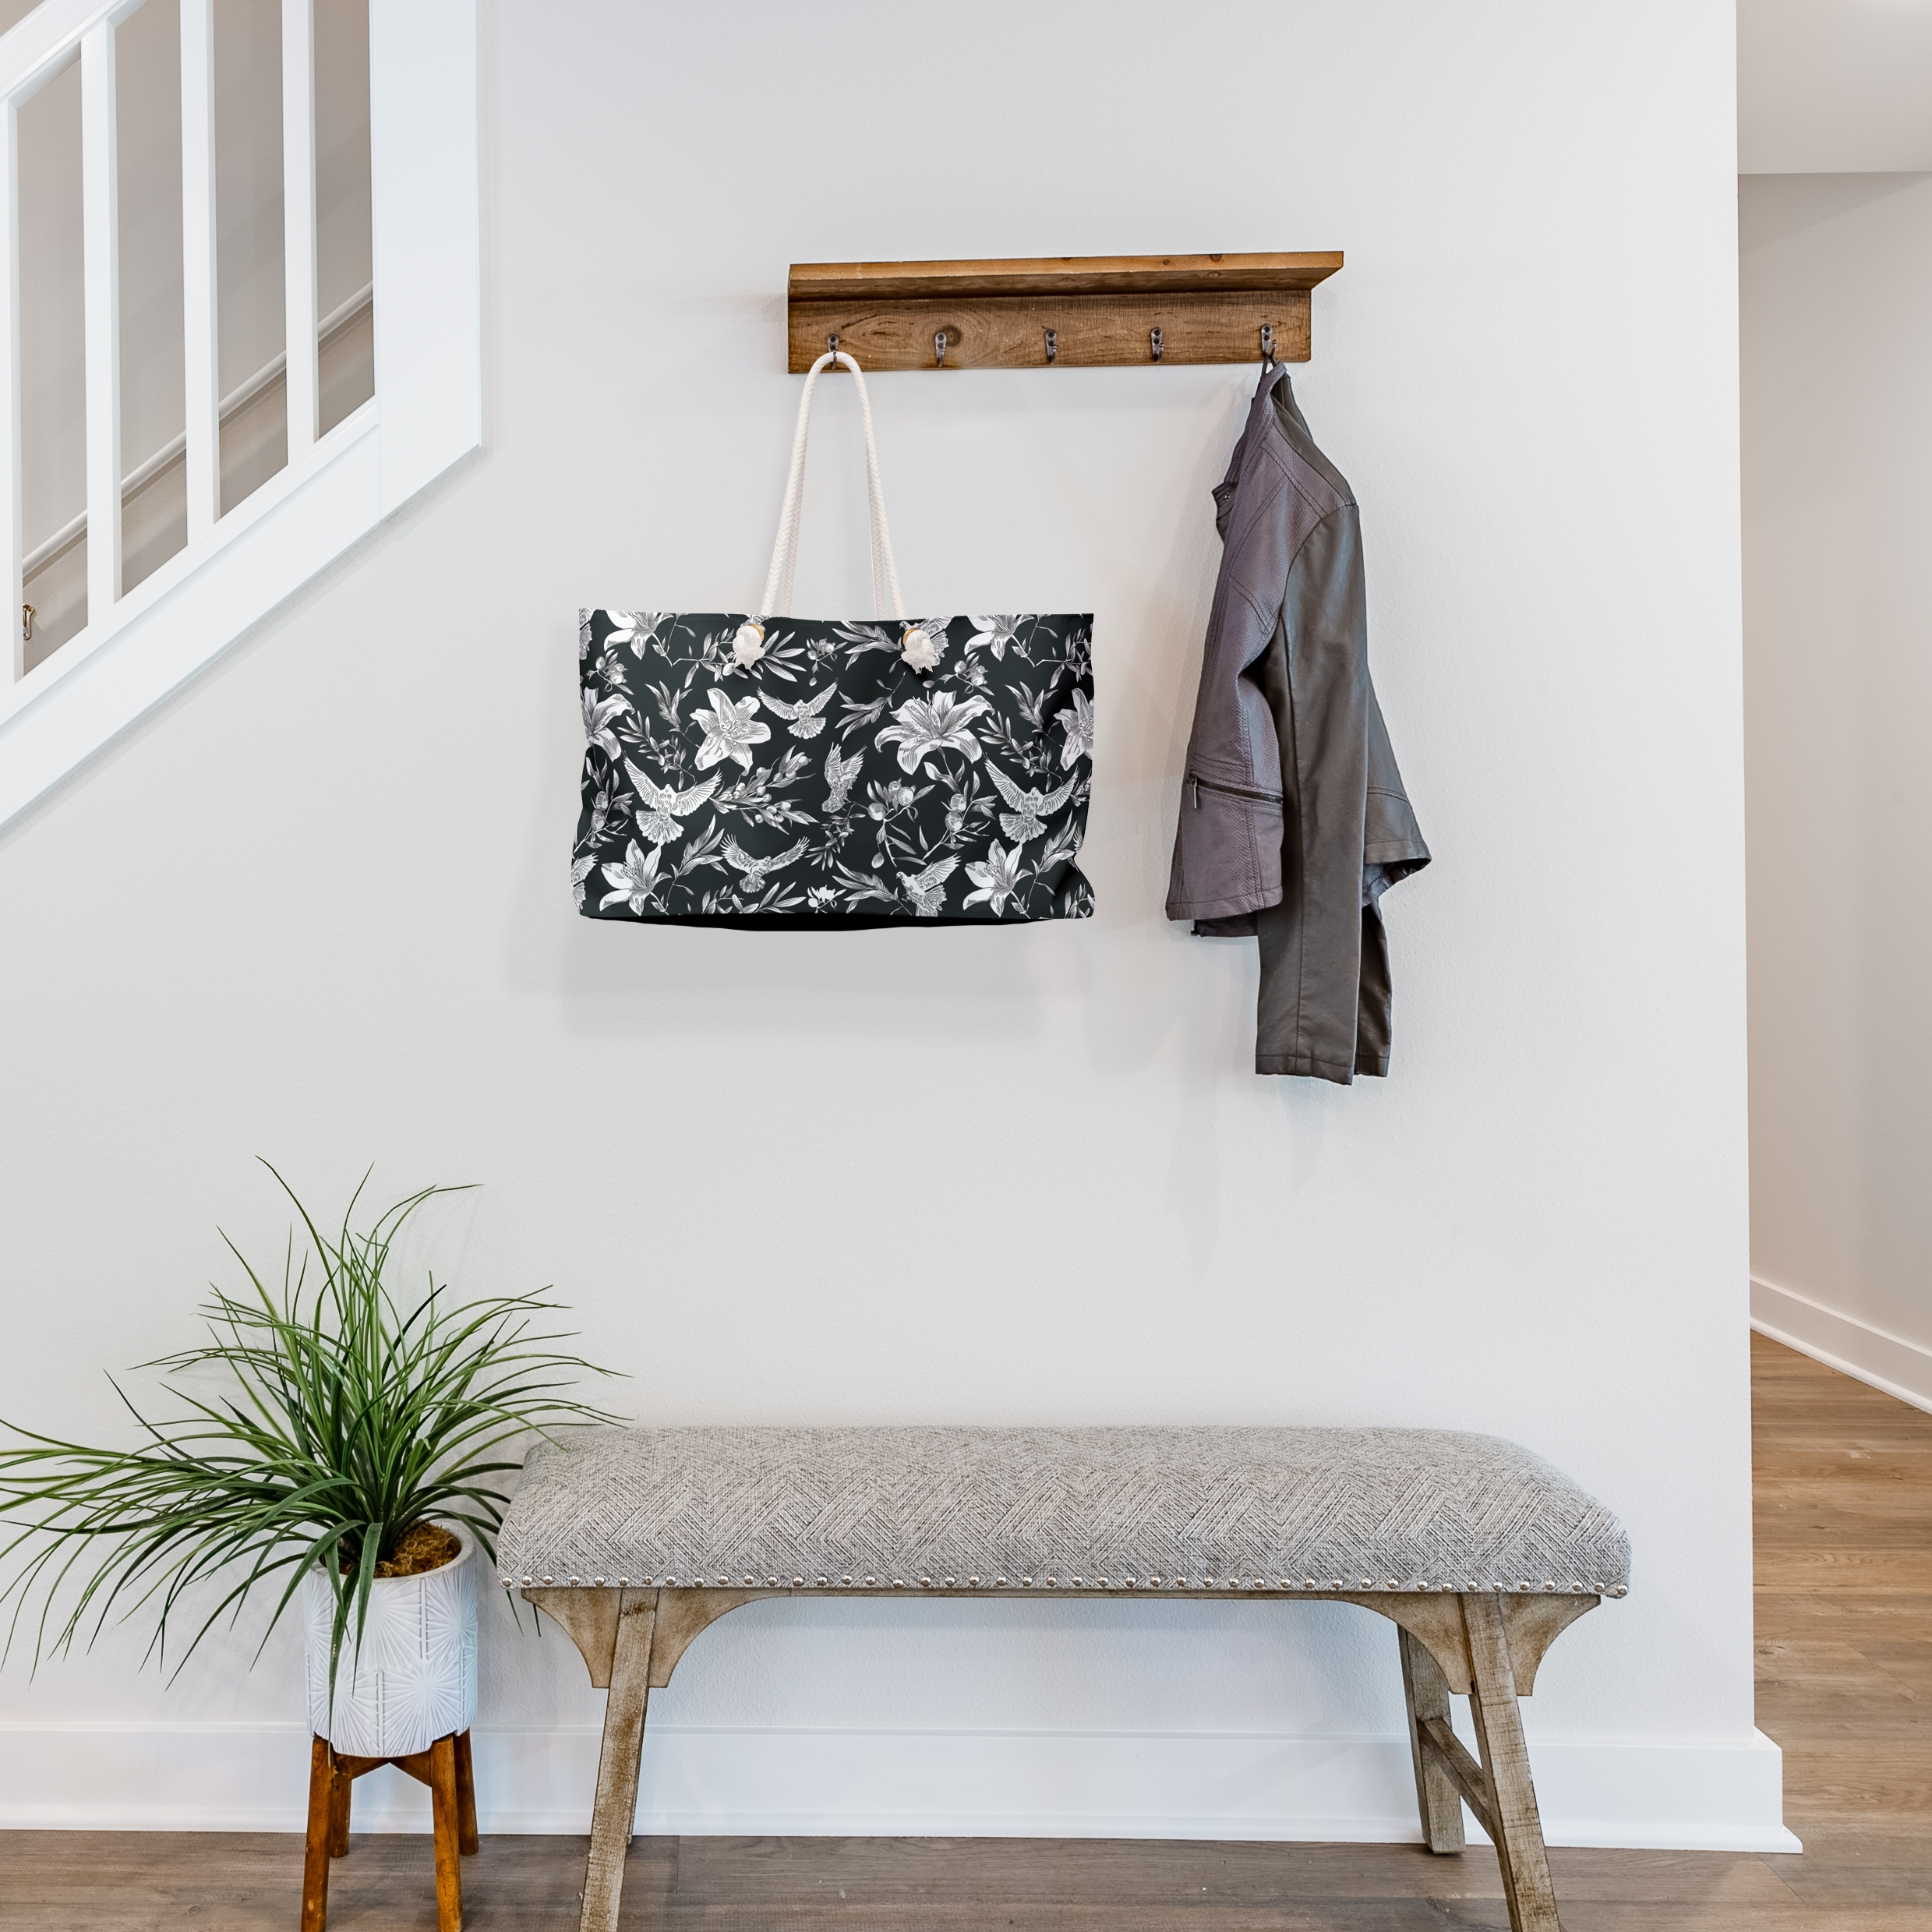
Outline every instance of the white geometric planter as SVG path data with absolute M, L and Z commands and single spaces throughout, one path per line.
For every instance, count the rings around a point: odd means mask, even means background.
M 437 1738 L 471 1729 L 477 1703 L 477 1632 L 473 1541 L 465 1531 L 447 1525 L 461 1540 L 462 1552 L 454 1562 L 421 1575 L 375 1581 L 358 1655 L 355 1653 L 353 1623 L 344 1640 L 331 1712 L 327 1670 L 334 1603 L 326 1576 L 318 1565 L 304 1580 L 307 1697 L 310 1729 L 345 1756 L 392 1758 L 424 1750 Z

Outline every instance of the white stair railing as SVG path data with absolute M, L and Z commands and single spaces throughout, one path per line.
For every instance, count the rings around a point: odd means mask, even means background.
M 287 466 L 224 515 L 221 509 L 215 203 L 213 0 L 180 0 L 187 543 L 125 596 L 121 585 L 122 470 L 115 34 L 147 0 L 46 0 L 0 41 L 0 604 L 12 640 L 9 678 L 0 685 L 0 825 L 5 824 L 481 441 L 481 357 L 475 0 L 369 0 L 370 145 L 376 397 L 320 435 L 313 0 L 282 0 Z M 39 664 L 27 670 L 19 616 L 23 605 L 17 121 L 21 104 L 78 60 L 81 72 L 87 624 Z
M 126 506 L 164 472 L 182 464 L 192 482 L 188 436 L 185 430 L 125 474 L 121 493 L 125 521 Z M 84 509 L 26 553 L 23 572 L 31 609 L 36 574 L 63 557 L 86 536 L 88 518 Z M 279 352 L 219 401 L 217 426 L 226 424 L 285 376 L 285 353 Z M 365 284 L 318 323 L 316 337 L 324 357 L 337 334 L 357 330 L 366 322 L 373 306 L 373 284 Z M 203 527 L 195 528 L 196 496 L 189 496 L 189 541 L 210 530 L 219 512 L 218 495 L 199 499 Z M 213 452 L 207 458 L 212 466 L 220 447 L 218 426 Z
M 0 290 L 0 595 L 6 599 L 0 616 L 12 634 L 9 680 L 17 683 L 24 673 L 25 640 L 19 616 L 23 609 L 19 315 L 19 179 L 18 99 L 10 92 L 0 104 L 0 276 L 5 281 Z
M 90 22 L 79 37 L 82 99 L 82 180 L 86 397 L 85 436 L 89 535 L 87 579 L 90 613 L 109 613 L 122 592 L 120 306 L 115 29 L 136 8 L 132 4 Z M 5 219 L 17 224 L 18 210 L 9 209 Z M 8 104 L 17 118 L 18 98 Z M 17 291 L 9 305 L 18 312 Z
M 190 548 L 207 538 L 221 515 L 217 262 L 215 245 L 216 195 L 215 89 L 212 0 L 180 0 L 179 28 L 182 89 L 185 381 L 185 450 L 187 539 Z
M 313 34 L 312 0 L 283 0 L 282 13 L 285 311 L 288 341 L 306 342 L 306 354 L 288 358 L 286 381 L 288 460 L 291 464 L 307 458 L 317 439 L 320 390 L 317 357 L 317 288 Z

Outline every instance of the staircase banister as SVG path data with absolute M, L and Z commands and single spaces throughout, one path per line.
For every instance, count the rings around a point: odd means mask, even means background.
M 137 10 L 144 0 L 44 0 L 0 38 L 0 100 L 24 101 L 61 72 L 77 57 L 80 44 L 88 30 L 103 19 L 117 26 Z
M 369 0 L 375 397 L 197 536 L 125 596 L 89 598 L 88 623 L 30 670 L 14 648 L 12 680 L 0 680 L 0 826 L 3 826 L 215 658 L 329 564 L 482 443 L 481 239 L 476 0 Z M 96 64 L 112 50 L 102 31 L 139 11 L 140 0 L 48 0 L 0 39 L 0 192 L 10 196 L 9 160 L 17 102 L 76 58 L 90 34 Z M 118 523 L 121 479 L 117 450 L 90 457 L 90 521 Z M 13 497 L 12 564 L 21 564 L 16 499 L 0 474 L 0 498 Z M 284 20 L 307 16 L 307 0 L 284 0 Z M 0 383 L 13 332 L 0 326 Z M 0 242 L 12 247 L 18 224 L 0 217 Z M 3 439 L 17 453 L 17 423 Z M 111 494 L 93 487 L 97 468 Z

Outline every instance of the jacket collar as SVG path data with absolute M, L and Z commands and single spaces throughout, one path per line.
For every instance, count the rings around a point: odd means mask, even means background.
M 1250 451 L 1258 445 L 1272 416 L 1272 398 L 1277 385 L 1286 390 L 1289 410 L 1295 408 L 1287 365 L 1278 362 L 1264 370 L 1253 398 L 1244 429 L 1234 447 L 1226 478 L 1212 493 L 1215 500 L 1217 529 L 1225 541 L 1238 485 Z

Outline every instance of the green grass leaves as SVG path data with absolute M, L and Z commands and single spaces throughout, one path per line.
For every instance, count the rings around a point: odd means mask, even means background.
M 377 1565 L 411 1524 L 426 1518 L 468 1528 L 491 1559 L 525 1437 L 564 1425 L 616 1420 L 570 1395 L 581 1375 L 606 1373 L 556 1346 L 574 1338 L 548 1326 L 561 1307 L 537 1293 L 454 1303 L 432 1278 L 419 1300 L 399 1300 L 388 1282 L 396 1240 L 411 1216 L 445 1189 L 423 1189 L 356 1227 L 359 1187 L 336 1231 L 326 1236 L 277 1172 L 297 1211 L 279 1285 L 272 1288 L 230 1242 L 249 1287 L 234 1296 L 217 1287 L 203 1308 L 208 1339 L 145 1367 L 162 1372 L 179 1412 L 151 1420 L 115 1385 L 134 1422 L 132 1447 L 86 1447 L 0 1422 L 0 1512 L 12 1534 L 0 1548 L 0 1606 L 11 1603 L 7 1652 L 34 1602 L 34 1660 L 95 1640 L 110 1615 L 154 1616 L 149 1655 L 165 1664 L 171 1626 L 188 1593 L 213 1579 L 225 1587 L 180 1650 L 176 1671 L 224 1613 L 234 1616 L 258 1586 L 275 1593 L 270 1627 L 294 1601 L 308 1570 L 320 1563 L 335 1594 L 330 1681 L 345 1644 L 359 1644 Z

